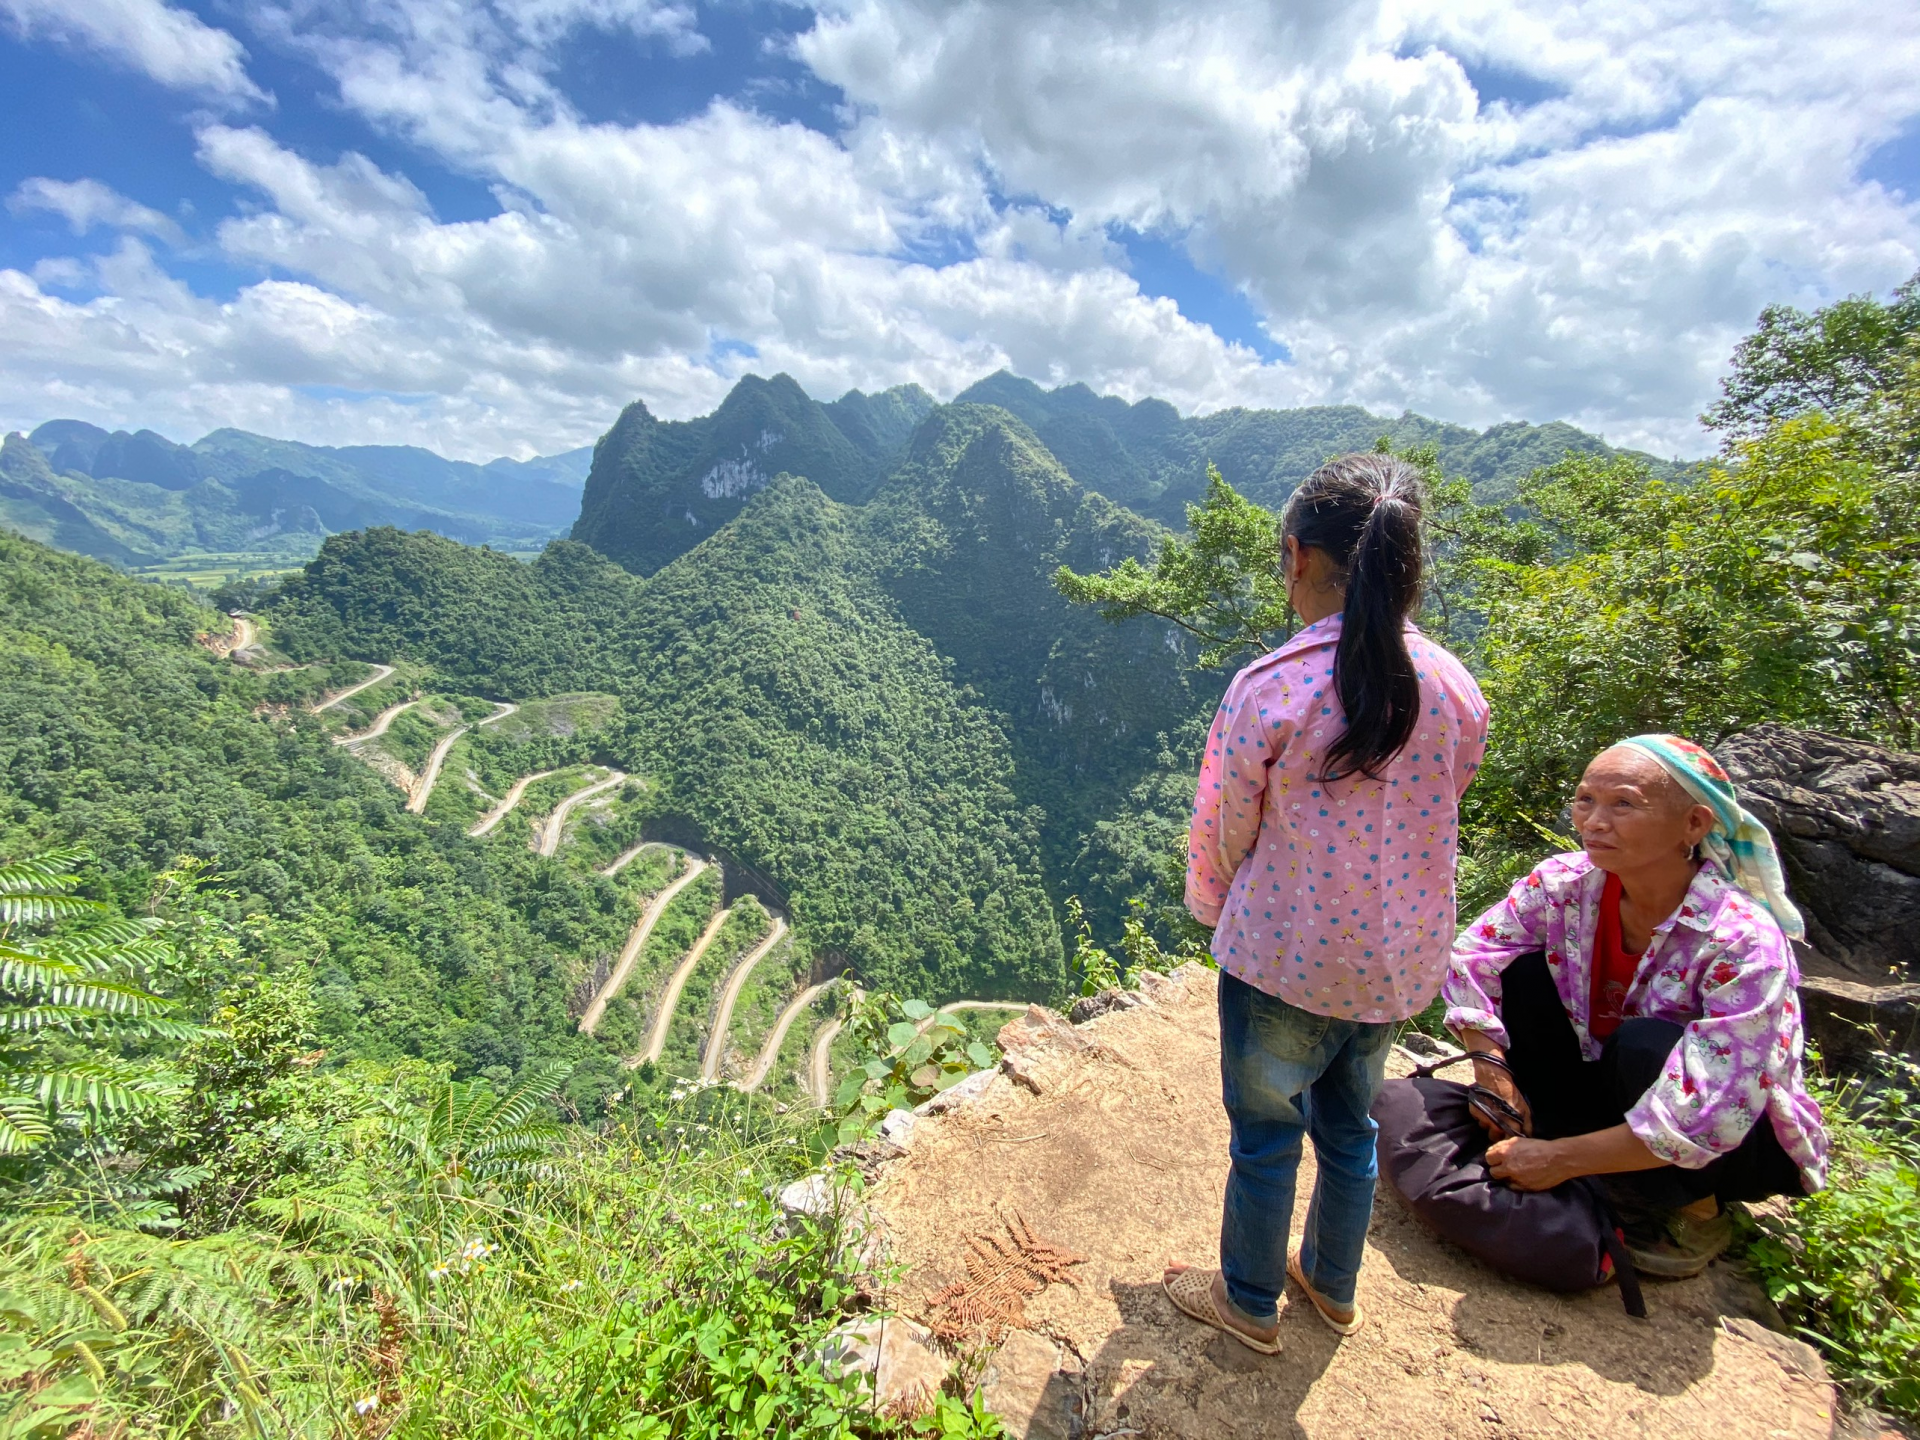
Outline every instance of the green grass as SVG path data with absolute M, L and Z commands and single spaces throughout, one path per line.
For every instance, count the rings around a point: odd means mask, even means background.
M 210 591 L 230 581 L 275 576 L 290 572 L 311 558 L 313 550 L 298 552 L 193 552 L 176 555 L 148 565 L 129 567 L 128 574 L 163 583 L 185 583 L 203 592 Z

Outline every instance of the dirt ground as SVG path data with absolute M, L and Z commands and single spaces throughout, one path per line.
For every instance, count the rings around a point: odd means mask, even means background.
M 1341 1341 L 1292 1293 L 1282 1314 L 1283 1355 L 1264 1358 L 1179 1314 L 1162 1293 L 1158 1278 L 1168 1259 L 1213 1266 L 1227 1163 L 1212 972 L 1191 965 L 1154 990 L 1151 1004 L 1074 1027 L 1090 1047 L 1041 1047 L 1029 1067 L 1040 1094 L 1002 1074 L 974 1101 L 916 1124 L 902 1157 L 885 1166 L 868 1198 L 885 1218 L 891 1254 L 905 1267 L 896 1301 L 905 1315 L 921 1315 L 939 1288 L 962 1277 L 966 1235 L 994 1228 L 997 1209 L 1017 1208 L 1041 1237 L 1087 1256 L 1077 1286 L 1052 1285 L 1027 1303 L 1028 1329 L 1007 1350 L 1041 1353 L 1036 1380 L 1001 1387 L 996 1398 L 1013 1433 L 1038 1437 L 1464 1437 L 1713 1437 L 1726 1440 L 1840 1435 L 1833 1395 L 1813 1351 L 1754 1323 L 1767 1314 L 1764 1297 L 1728 1263 L 1693 1281 L 1648 1285 L 1649 1320 L 1629 1319 L 1613 1287 L 1569 1298 L 1514 1284 L 1425 1233 L 1382 1182 L 1358 1293 L 1371 1318 L 1361 1333 Z M 1314 1176 L 1310 1159 L 1301 1173 L 1296 1234 Z

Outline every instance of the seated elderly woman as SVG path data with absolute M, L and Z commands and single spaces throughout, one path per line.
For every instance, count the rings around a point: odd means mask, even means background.
M 1546 859 L 1456 940 L 1444 989 L 1448 1025 L 1476 1055 L 1476 1080 L 1510 1104 L 1525 1136 L 1501 1139 L 1486 1152 L 1492 1174 L 1524 1190 L 1544 1190 L 1578 1176 L 1600 1176 L 1626 1224 L 1629 1251 L 1643 1273 L 1673 1277 L 1696 1274 L 1728 1245 L 1732 1227 L 1720 1203 L 1816 1190 L 1824 1183 L 1827 1143 L 1820 1110 L 1804 1089 L 1798 972 L 1787 936 L 1803 934 L 1801 918 L 1788 900 L 1770 835 L 1743 809 L 1725 771 L 1700 747 L 1675 736 L 1640 736 L 1604 751 L 1588 765 L 1573 799 L 1572 817 L 1585 851 Z

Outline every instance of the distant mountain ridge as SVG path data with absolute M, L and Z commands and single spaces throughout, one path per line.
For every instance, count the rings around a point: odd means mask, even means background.
M 1386 418 L 1352 405 L 1270 410 L 1236 408 L 1188 418 L 1162 399 L 1128 402 L 1076 383 L 1050 390 L 1002 370 L 963 390 L 951 404 L 995 406 L 1022 422 L 1079 485 L 1150 519 L 1179 528 L 1185 505 L 1202 497 L 1210 462 L 1241 492 L 1269 507 L 1281 505 L 1297 483 L 1331 455 L 1370 447 L 1384 435 L 1399 445 L 1435 444 L 1447 471 L 1470 479 L 1482 501 L 1507 500 L 1523 476 L 1573 451 L 1616 454 L 1599 438 L 1565 423 L 1505 423 L 1480 431 L 1412 414 Z M 873 496 L 905 460 L 916 429 L 940 406 L 913 384 L 870 396 L 856 391 L 823 405 L 785 375 L 744 377 L 711 415 L 680 422 L 659 422 L 641 401 L 633 402 L 597 446 L 572 536 L 638 573 L 649 574 L 738 516 L 750 496 L 782 472 L 807 476 L 835 501 L 858 504 Z M 1657 471 L 1678 468 L 1648 455 Z
M 522 461 L 501 458 L 483 465 L 454 461 L 414 446 L 319 447 L 221 428 L 186 447 L 149 430 L 110 432 L 83 421 L 54 419 L 25 436 L 9 436 L 0 454 L 0 520 L 35 538 L 118 564 L 145 565 L 190 552 L 253 552 L 298 561 L 313 554 L 327 534 L 379 525 L 431 530 L 466 543 L 533 549 L 565 531 L 575 514 L 592 451 L 588 448 Z

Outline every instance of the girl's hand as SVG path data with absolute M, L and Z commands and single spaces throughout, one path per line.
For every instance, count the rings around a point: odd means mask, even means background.
M 1507 1138 L 1489 1147 L 1486 1158 L 1492 1175 L 1523 1191 L 1547 1191 L 1583 1173 L 1568 1163 L 1562 1146 L 1557 1142 L 1523 1138 Z

